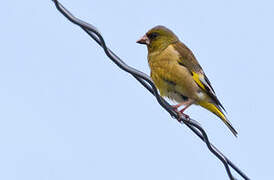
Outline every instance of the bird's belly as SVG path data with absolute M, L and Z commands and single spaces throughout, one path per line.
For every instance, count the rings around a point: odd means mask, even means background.
M 167 61 L 162 61 L 161 63 L 157 62 L 150 62 L 151 72 L 151 77 L 156 86 L 159 90 L 162 97 L 163 96 L 170 98 L 168 99 L 174 100 L 180 103 L 190 99 L 197 101 L 197 95 L 196 93 L 199 88 L 195 82 L 187 69 L 177 65 L 177 62 Z
M 189 98 L 175 91 L 170 91 L 166 93 L 166 97 L 167 97 L 171 100 L 173 100 L 179 103 L 181 103 L 187 101 Z
M 157 88 L 159 89 L 160 93 L 161 96 L 169 98 L 169 99 L 177 102 L 180 103 L 187 101 L 189 98 L 181 91 L 177 91 L 178 88 L 176 84 L 172 82 L 161 78 L 160 79 L 153 77 L 155 78 L 152 78 Z

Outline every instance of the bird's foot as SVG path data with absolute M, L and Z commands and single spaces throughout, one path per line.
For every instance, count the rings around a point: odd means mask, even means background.
M 179 117 L 178 122 L 182 123 L 182 117 L 183 117 L 187 120 L 191 119 L 190 118 L 189 115 L 182 113 L 180 113 L 180 119 Z
M 183 105 L 183 103 L 175 105 L 172 105 L 172 107 L 177 114 L 178 114 L 179 118 L 176 120 L 180 123 L 182 123 L 182 117 L 186 118 L 184 119 L 189 119 L 190 118 L 189 115 L 185 114 L 184 112 L 187 108 L 188 106 L 182 109 L 183 110 L 178 110 L 179 107 Z
M 184 116 L 184 118 L 188 120 L 189 119 L 190 119 L 189 115 L 185 114 L 184 111 L 189 107 L 187 106 L 185 107 L 181 110 L 180 111 L 176 110 L 179 112 L 177 112 L 179 116 L 180 117 Z M 182 120 L 181 117 L 179 122 L 183 121 Z
M 182 115 L 187 119 L 190 119 L 189 115 L 183 113 Z
M 183 121 L 182 117 L 186 118 L 184 119 L 189 119 L 190 118 L 189 115 L 186 114 L 176 109 L 174 109 L 177 114 L 178 114 L 179 118 L 176 120 L 180 123 L 182 123 L 182 119 Z
M 178 120 L 181 124 L 182 121 L 182 118 L 180 117 L 184 116 L 184 118 L 188 120 L 190 119 L 189 115 L 185 114 L 184 111 L 190 106 L 194 103 L 194 100 L 189 100 L 182 103 L 178 103 L 180 104 L 174 105 L 172 106 L 174 110 L 178 114 L 179 118 Z M 184 105 L 186 106 L 182 109 L 180 110 L 177 109 L 181 106 Z

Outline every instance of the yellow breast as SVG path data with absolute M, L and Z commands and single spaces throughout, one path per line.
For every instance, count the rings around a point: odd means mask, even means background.
M 178 52 L 174 49 L 172 45 L 169 45 L 165 50 L 160 53 L 156 54 L 149 54 L 148 58 L 149 60 L 149 64 L 151 71 L 151 77 L 157 88 L 159 89 L 161 96 L 165 96 L 169 98 L 178 102 L 184 101 L 183 95 L 192 99 L 196 99 L 197 97 L 198 86 L 194 81 L 189 71 L 183 66 L 179 65 L 177 59 L 180 58 Z

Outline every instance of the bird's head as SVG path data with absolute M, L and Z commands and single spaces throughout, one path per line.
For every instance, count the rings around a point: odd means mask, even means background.
M 163 26 L 156 26 L 147 32 L 141 39 L 136 42 L 140 44 L 145 44 L 147 47 L 149 52 L 151 52 L 160 51 L 164 49 L 169 45 L 178 41 L 178 39 L 176 35 L 170 30 L 167 28 Z

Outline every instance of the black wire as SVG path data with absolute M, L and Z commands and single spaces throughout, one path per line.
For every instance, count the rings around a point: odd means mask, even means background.
M 115 54 L 107 47 L 103 38 L 101 34 L 96 27 L 81 20 L 72 15 L 65 7 L 56 0 L 53 0 L 57 9 L 70 21 L 75 24 L 79 26 L 94 40 L 102 47 L 105 53 L 118 67 L 134 76 L 134 78 L 138 81 L 151 93 L 155 96 L 158 102 L 166 111 L 170 113 L 171 116 L 175 118 L 180 122 L 184 122 L 184 124 L 192 130 L 199 138 L 205 142 L 208 148 L 223 164 L 230 179 L 231 180 L 235 180 L 231 173 L 230 168 L 231 167 L 241 176 L 246 180 L 250 179 L 235 165 L 225 156 L 213 145 L 210 142 L 206 133 L 199 123 L 192 119 L 187 119 L 184 117 L 179 117 L 170 104 L 165 101 L 158 93 L 157 89 L 152 81 L 149 76 L 142 72 L 129 66 L 125 63 Z

